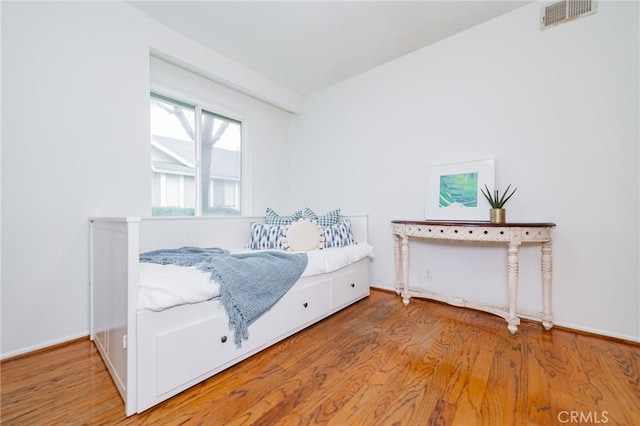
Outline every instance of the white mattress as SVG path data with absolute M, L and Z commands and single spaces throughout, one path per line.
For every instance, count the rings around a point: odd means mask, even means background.
M 194 267 L 187 267 L 172 265 L 161 265 L 149 263 L 139 263 L 140 284 L 139 289 L 138 310 L 145 310 L 160 311 L 170 307 L 190 303 L 196 303 L 211 299 L 219 296 L 219 284 L 209 279 L 210 274 L 198 270 Z M 304 277 L 317 275 L 334 271 L 367 257 L 374 257 L 373 248 L 364 242 L 359 244 L 338 248 L 332 248 L 307 252 L 308 264 L 302 275 Z

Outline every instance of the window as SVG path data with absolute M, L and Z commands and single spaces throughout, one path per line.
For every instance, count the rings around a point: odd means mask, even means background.
M 152 212 L 153 216 L 172 215 L 239 215 L 241 211 L 241 157 L 242 125 L 240 121 L 211 112 L 196 104 L 190 104 L 152 92 L 150 100 L 152 197 Z

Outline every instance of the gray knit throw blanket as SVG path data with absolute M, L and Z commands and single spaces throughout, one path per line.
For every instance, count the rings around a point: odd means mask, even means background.
M 140 255 L 140 262 L 194 266 L 211 274 L 211 278 L 220 284 L 220 297 L 229 318 L 229 327 L 233 330 L 236 345 L 241 347 L 241 341 L 249 338 L 248 327 L 258 318 L 272 307 L 295 283 L 306 269 L 308 259 L 305 253 L 288 253 L 280 251 L 265 251 L 230 254 L 227 250 L 216 248 L 183 247 L 176 249 L 167 249 L 145 252 Z

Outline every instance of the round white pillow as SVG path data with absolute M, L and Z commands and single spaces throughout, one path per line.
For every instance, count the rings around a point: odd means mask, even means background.
M 284 247 L 290 251 L 310 251 L 324 248 L 324 232 L 322 227 L 308 220 L 300 220 L 288 226 L 285 235 L 283 242 Z

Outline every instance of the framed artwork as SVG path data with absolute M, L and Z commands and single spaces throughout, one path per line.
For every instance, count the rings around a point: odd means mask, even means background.
M 492 191 L 495 185 L 495 160 L 491 158 L 482 160 L 457 163 L 429 165 L 427 175 L 427 185 L 425 207 L 426 220 L 488 221 L 490 205 L 482 194 L 481 189 L 486 185 Z

